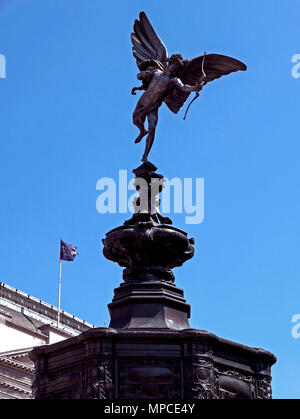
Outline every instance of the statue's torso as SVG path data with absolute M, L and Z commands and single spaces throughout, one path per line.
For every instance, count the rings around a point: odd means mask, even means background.
M 165 96 L 165 95 L 169 88 L 170 77 L 164 74 L 162 71 L 156 70 L 154 73 L 149 85 L 147 89 L 143 94 L 137 103 L 141 106 L 148 106 L 153 104 L 157 102 L 162 102 Z

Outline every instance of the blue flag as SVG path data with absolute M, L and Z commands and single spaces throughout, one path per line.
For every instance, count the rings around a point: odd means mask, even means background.
M 60 259 L 66 261 L 73 261 L 78 253 L 77 252 L 77 247 L 76 247 L 61 240 L 60 255 Z

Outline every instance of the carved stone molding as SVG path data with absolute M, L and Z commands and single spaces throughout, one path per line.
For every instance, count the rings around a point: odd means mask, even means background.
M 213 399 L 218 398 L 218 383 L 217 383 L 214 365 L 212 362 L 202 359 L 195 360 L 189 360 L 185 361 L 184 365 L 185 383 L 185 398 L 202 399 Z
M 90 398 L 97 399 L 111 399 L 113 396 L 113 389 L 112 368 L 112 364 L 111 359 L 107 358 L 101 358 L 100 360 L 94 368 L 93 381 L 90 386 L 90 390 L 91 396 Z
M 258 390 L 259 388 L 258 394 L 259 392 L 258 398 L 263 399 L 272 399 L 272 398 L 271 377 L 263 376 L 265 377 L 259 377 L 258 380 Z

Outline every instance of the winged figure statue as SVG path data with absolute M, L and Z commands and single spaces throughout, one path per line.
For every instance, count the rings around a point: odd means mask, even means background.
M 148 156 L 154 142 L 155 132 L 158 121 L 158 110 L 163 101 L 173 113 L 177 114 L 189 96 L 191 92 L 196 92 L 196 98 L 205 84 L 226 75 L 239 70 L 244 71 L 248 68 L 245 64 L 233 58 L 218 54 L 205 54 L 189 60 L 185 60 L 180 53 L 169 56 L 166 47 L 154 30 L 145 13 L 141 12 L 139 16 L 139 20 L 135 20 L 134 31 L 131 35 L 133 54 L 140 72 L 136 77 L 143 82 L 141 86 L 133 88 L 131 92 L 134 96 L 137 90 L 144 90 L 133 113 L 133 122 L 140 132 L 134 143 L 139 143 L 147 134 L 145 151 L 141 161 L 148 162 Z M 148 129 L 144 125 L 147 117 Z

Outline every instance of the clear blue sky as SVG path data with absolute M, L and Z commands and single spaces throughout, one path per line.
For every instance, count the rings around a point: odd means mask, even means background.
M 205 181 L 205 219 L 201 225 L 184 225 L 184 215 L 173 215 L 174 223 L 195 238 L 195 257 L 175 272 L 177 285 L 184 288 L 186 300 L 192 305 L 191 326 L 210 331 L 225 338 L 272 351 L 279 359 L 273 370 L 273 391 L 276 398 L 300 398 L 300 339 L 293 339 L 291 317 L 300 311 L 300 205 L 299 184 L 300 180 L 299 103 L 300 79 L 291 78 L 292 56 L 300 53 L 299 32 L 299 1 L 268 0 L 160 1 L 46 0 L 2 0 L 0 4 L 0 51 L 7 59 L 7 79 L 0 79 L 0 119 L 1 123 L 0 178 L 1 185 L 0 226 L 1 281 L 52 304 L 57 305 L 59 237 L 78 246 L 79 255 L 74 262 L 63 264 L 62 309 L 98 326 L 109 322 L 107 306 L 121 280 L 122 269 L 102 256 L 102 239 L 108 230 L 121 224 L 130 215 L 118 214 L 101 215 L 96 210 L 96 181 L 102 177 L 117 178 L 119 169 L 131 170 L 139 164 L 144 145 L 132 143 L 138 132 L 130 120 L 138 96 L 130 96 L 130 88 L 136 85 L 137 68 L 131 53 L 130 34 L 134 20 L 141 10 L 145 11 L 171 53 L 182 52 L 187 59 L 207 51 L 229 55 L 244 61 L 249 71 L 232 74 L 209 84 L 193 105 L 187 121 L 182 121 L 183 111 L 176 117 L 165 108 L 161 110 L 157 139 L 150 157 L 167 177 L 203 177 Z

